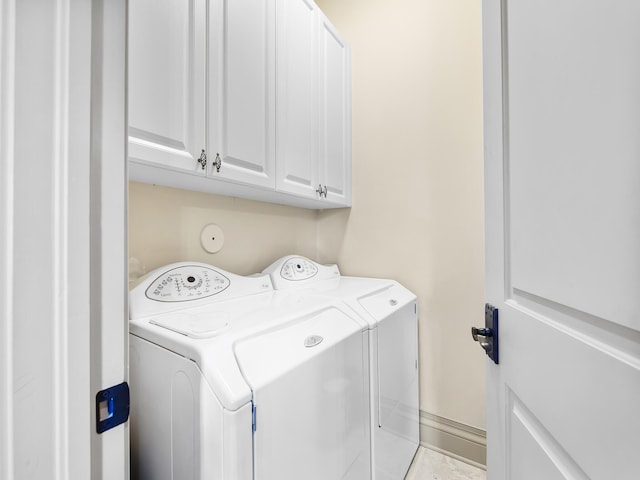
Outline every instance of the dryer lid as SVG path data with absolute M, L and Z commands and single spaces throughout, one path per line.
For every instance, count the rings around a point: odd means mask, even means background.
M 407 304 L 416 300 L 415 295 L 401 285 L 394 282 L 374 292 L 359 297 L 358 301 L 363 308 L 373 317 L 378 321 L 386 318 Z

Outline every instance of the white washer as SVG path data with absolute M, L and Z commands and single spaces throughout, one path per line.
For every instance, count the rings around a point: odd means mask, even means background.
M 372 478 L 376 480 L 400 480 L 404 478 L 419 445 L 418 335 L 417 318 L 417 300 L 415 295 L 397 282 L 392 280 L 341 276 L 337 265 L 324 266 L 300 256 L 290 255 L 279 259 L 262 272 L 269 274 L 275 289 L 279 291 L 293 291 L 308 298 L 317 297 L 330 298 L 344 302 L 367 323 L 369 330 L 371 385 L 370 399 L 372 439 Z
M 331 299 L 290 295 L 274 291 L 269 276 L 241 277 L 208 265 L 194 262 L 173 264 L 154 271 L 130 293 L 131 470 L 133 479 L 264 480 L 318 480 L 343 479 L 362 480 L 370 478 L 370 429 L 368 413 L 369 374 L 367 324 L 344 305 Z

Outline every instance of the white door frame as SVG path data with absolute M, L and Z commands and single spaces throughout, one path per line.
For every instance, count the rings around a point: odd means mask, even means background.
M 126 225 L 126 187 L 125 44 L 126 0 L 52 0 L 48 2 L 24 2 L 20 0 L 1 0 L 0 10 L 0 478 L 109 479 L 128 478 L 128 424 L 121 425 L 100 435 L 96 434 L 95 397 L 98 391 L 127 380 Z

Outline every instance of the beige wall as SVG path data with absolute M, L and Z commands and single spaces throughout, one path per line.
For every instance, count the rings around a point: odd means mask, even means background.
M 129 182 L 129 257 L 138 260 L 146 272 L 169 263 L 179 261 L 202 261 L 241 275 L 256 273 L 281 256 L 296 253 L 316 259 L 316 243 L 317 211 L 304 209 L 138 183 Z M 206 253 L 200 245 L 200 235 L 203 227 L 210 223 L 216 223 L 221 227 L 225 236 L 225 242 L 221 251 L 215 254 Z
M 352 46 L 353 75 L 353 208 L 349 210 L 313 211 L 140 184 L 130 183 L 130 255 L 140 260 L 147 270 L 177 260 L 201 260 L 240 274 L 257 272 L 280 256 L 295 252 L 323 262 L 337 262 L 345 274 L 396 278 L 419 295 L 420 313 L 421 410 L 479 428 L 485 429 L 484 357 L 479 347 L 471 341 L 470 327 L 483 322 L 483 234 L 480 1 L 472 0 L 316 0 Z M 221 225 L 227 238 L 224 249 L 213 256 L 199 247 L 200 228 L 211 222 Z
M 483 220 L 481 34 L 481 1 L 469 0 L 315 0 L 352 46 L 353 106 L 353 206 L 351 211 L 322 212 L 318 226 L 319 261 L 337 261 L 345 274 L 393 277 L 418 294 L 420 313 L 421 409 L 471 426 L 485 429 L 484 360 L 481 349 L 471 341 L 470 326 L 483 323 Z

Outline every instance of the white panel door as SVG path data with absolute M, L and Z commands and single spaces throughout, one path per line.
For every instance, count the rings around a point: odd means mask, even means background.
M 103 480 L 129 478 L 128 421 L 98 435 L 96 427 L 96 393 L 128 379 L 126 280 L 126 77 L 126 0 L 98 0 L 27 2 L 20 0 L 1 0 L 0 13 L 0 479 Z
M 311 0 L 277 0 L 276 39 L 277 56 L 276 60 L 277 90 L 276 119 L 277 123 L 276 138 L 277 163 L 276 170 L 276 186 L 277 190 L 316 199 L 318 186 L 317 147 L 317 68 L 316 53 L 317 31 L 317 7 Z
M 126 96 L 127 0 L 92 0 L 93 33 L 92 52 L 93 81 L 92 85 L 91 158 L 91 233 L 90 238 L 91 260 L 91 346 L 91 413 L 95 415 L 95 395 L 100 391 L 128 380 L 129 354 L 128 342 L 127 235 L 127 175 Z M 129 479 L 129 422 L 117 427 L 99 434 L 92 427 L 92 480 Z M 68 290 L 75 296 L 75 285 L 86 280 L 79 275 L 74 275 Z M 70 340 L 76 344 L 86 345 L 86 339 L 73 335 Z M 76 268 L 84 267 L 84 260 L 75 258 L 75 249 L 72 254 Z M 78 222 L 87 222 L 83 216 Z
M 212 3 L 210 22 L 214 27 L 211 31 L 210 48 L 210 65 L 209 116 L 210 122 L 208 147 L 210 163 L 209 171 L 212 176 L 271 188 L 275 188 L 275 0 L 220 0 Z M 219 171 L 213 164 L 218 153 L 221 163 Z
M 129 159 L 135 162 L 150 163 L 175 169 L 205 173 L 197 161 L 205 145 L 206 5 L 205 0 L 176 1 L 172 0 L 131 0 L 129 4 L 128 73 L 129 135 Z
M 350 205 L 351 201 L 351 102 L 350 53 L 350 48 L 325 16 L 320 12 L 319 53 L 319 169 L 319 181 L 326 189 L 326 200 L 344 205 Z
M 598 480 L 639 478 L 640 464 L 640 248 L 640 58 L 638 54 L 640 5 L 636 0 L 555 0 L 484 0 L 486 235 L 486 300 L 500 309 L 500 365 L 488 361 L 488 473 L 490 480 L 585 479 Z

